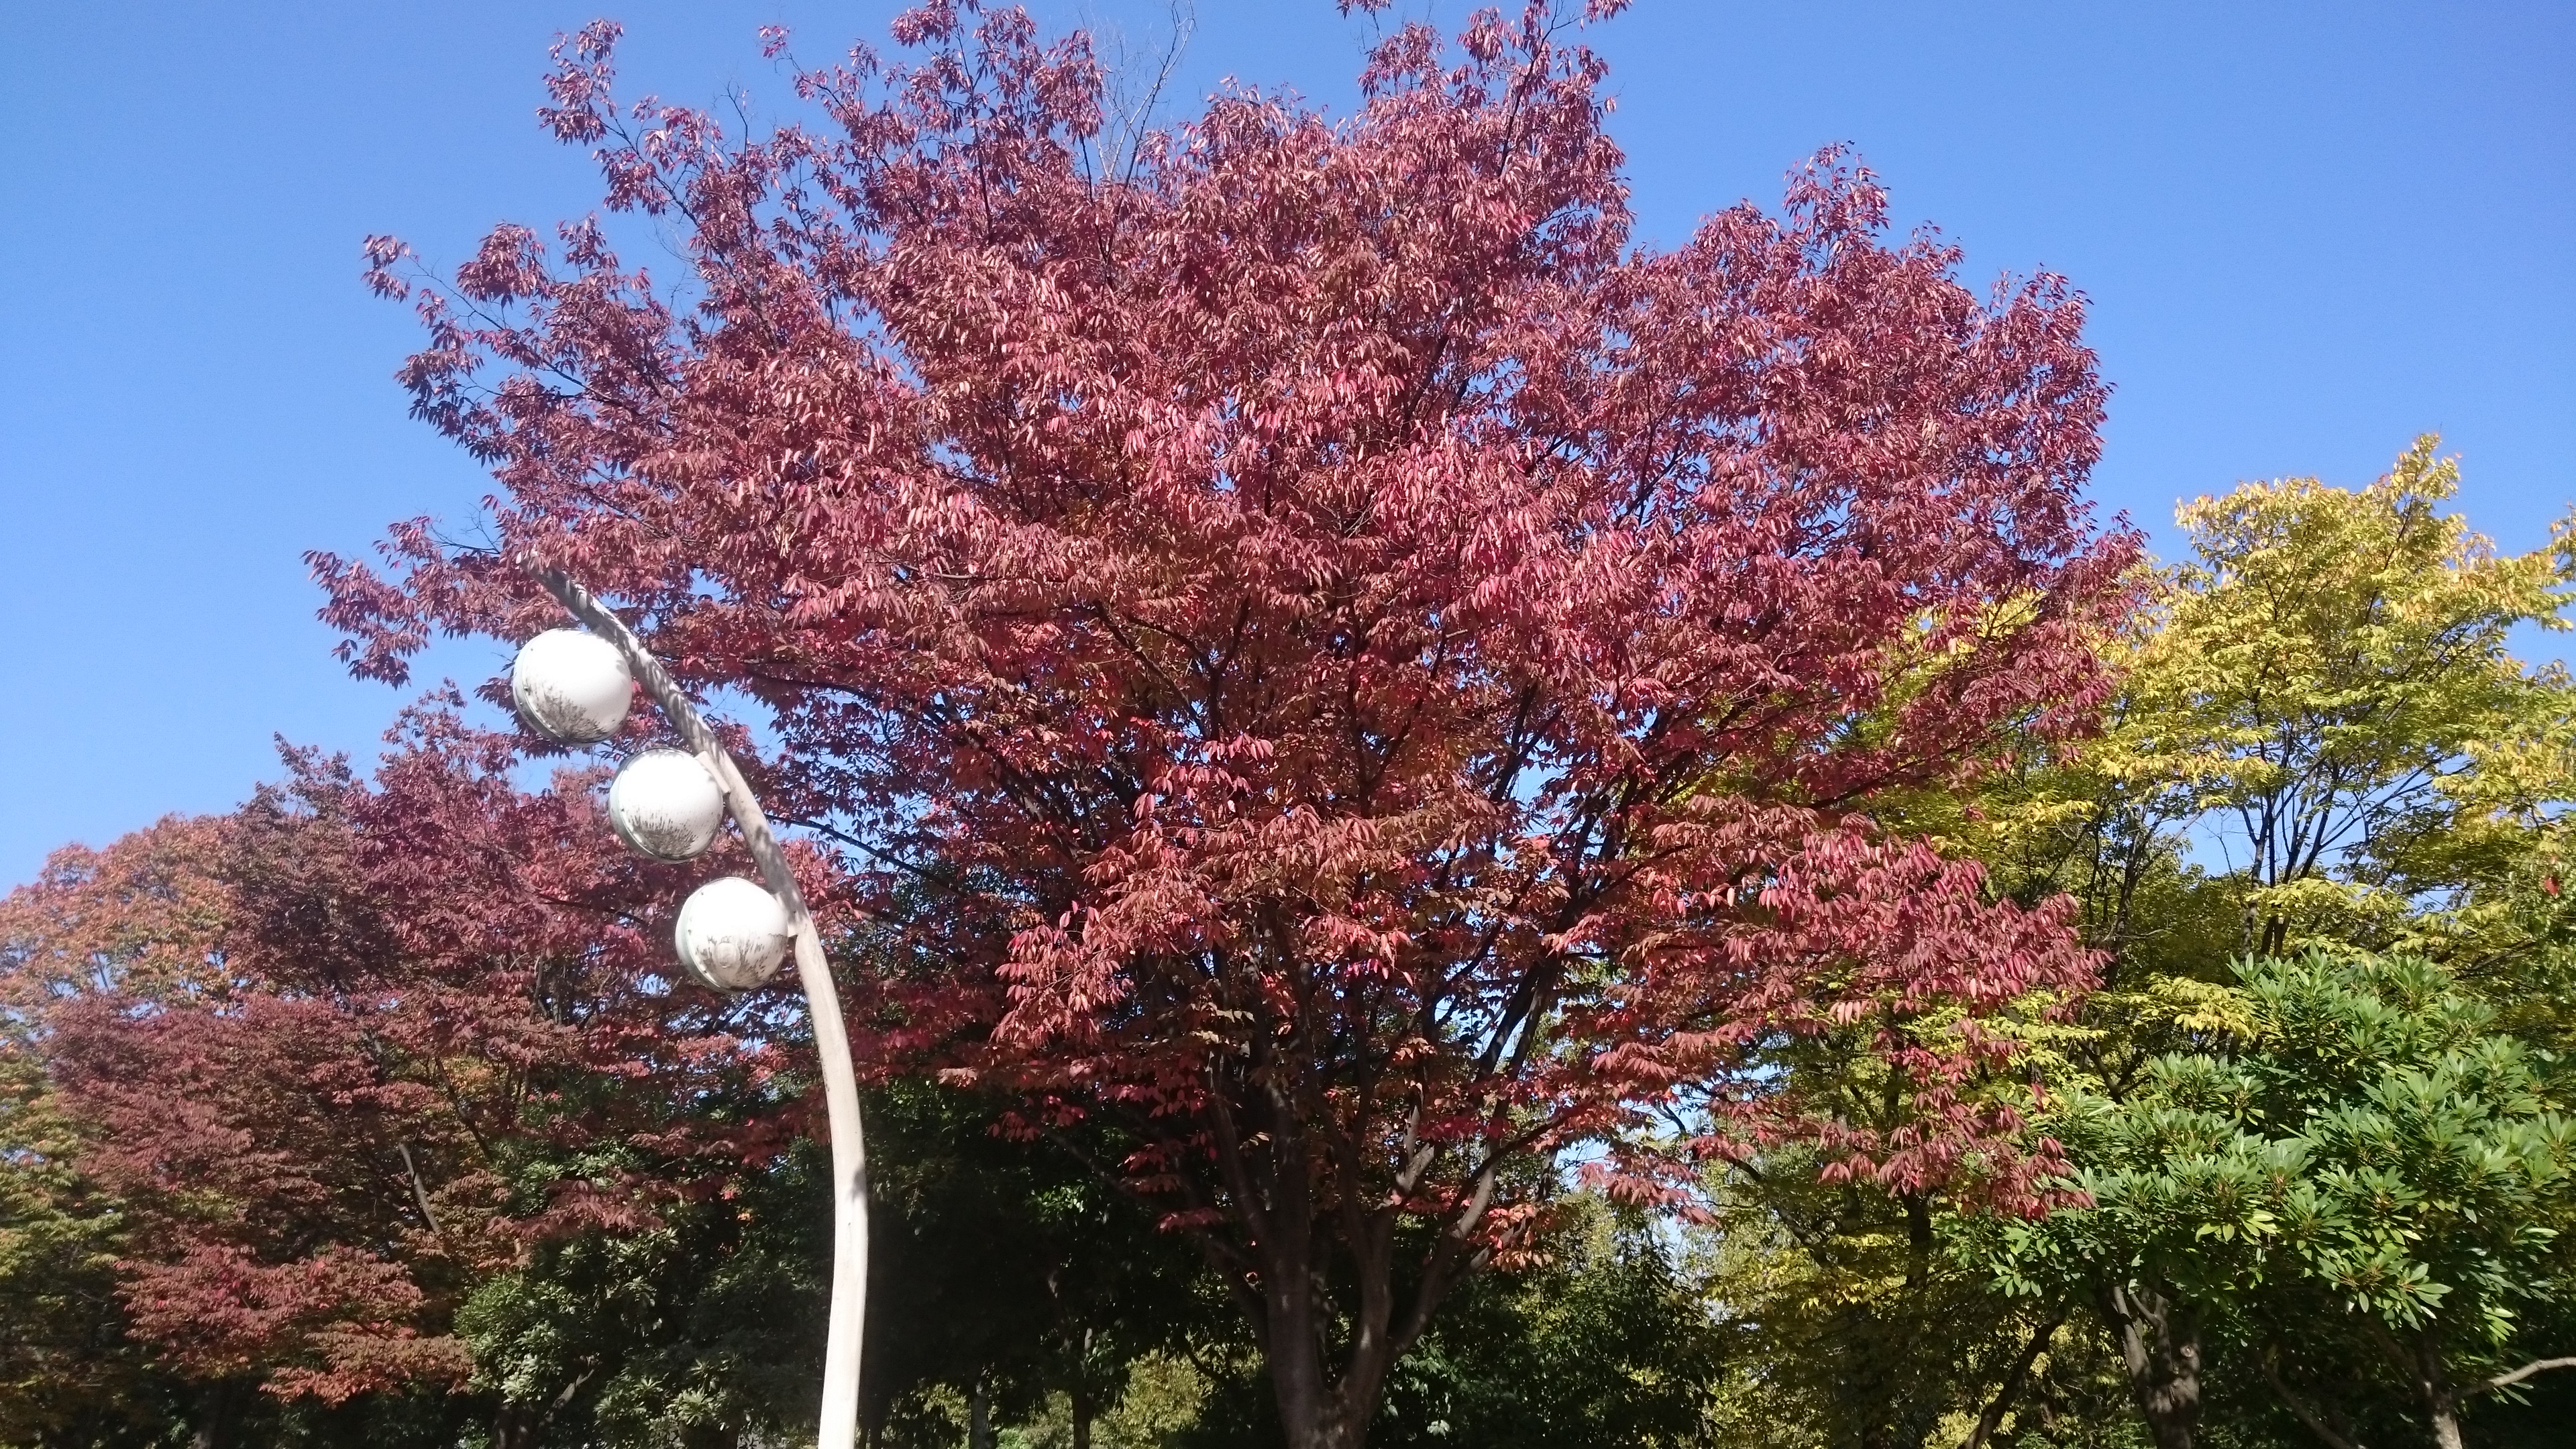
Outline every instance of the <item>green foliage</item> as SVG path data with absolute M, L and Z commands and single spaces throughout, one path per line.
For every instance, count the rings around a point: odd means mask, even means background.
M 499 1401 L 494 1446 L 589 1445 L 692 1449 L 807 1431 L 812 1384 L 820 1373 L 822 1308 L 828 1248 L 816 1204 L 825 1198 L 822 1151 L 804 1143 L 777 1168 L 732 1177 L 720 1196 L 671 1204 L 652 1225 L 620 1233 L 595 1232 L 534 1245 L 521 1267 L 486 1278 L 458 1313 L 458 1330 L 473 1352 L 476 1390 Z M 563 1164 L 549 1164 L 531 1178 L 550 1182 L 564 1177 Z
M 2141 580 L 2152 604 L 2128 636 L 2103 642 L 2123 676 L 2098 739 L 2034 742 L 1975 793 L 1877 801 L 1881 817 L 1984 860 L 1998 892 L 2031 904 L 2064 894 L 2103 961 L 2103 988 L 2078 1003 L 2042 1001 L 2012 1026 L 2020 1060 L 1971 1089 L 2040 1113 L 2034 1132 L 2061 1140 L 2091 1206 L 2038 1222 L 1995 1221 L 1938 1196 L 1899 1234 L 1907 1204 L 1827 1203 L 1793 1172 L 1730 1182 L 1737 1213 L 1723 1236 L 1753 1320 L 1765 1387 L 1791 1385 L 1816 1442 L 1966 1443 L 2004 1347 L 2062 1314 L 2067 1326 L 2035 1357 L 1994 1437 L 2093 1443 L 2124 1420 L 2167 1444 L 2318 1442 L 2338 1412 L 2375 1434 L 2430 1419 L 2429 1380 L 2491 1372 L 2516 1352 L 2576 1352 L 2564 1309 L 2568 1242 L 2557 1235 L 2570 1033 L 2576 923 L 2562 891 L 2575 695 L 2562 669 L 2524 667 L 2506 647 L 2516 628 L 2560 628 L 2567 574 L 2560 549 L 2507 557 L 2442 510 L 2458 478 L 2424 438 L 2372 487 L 2347 491 L 2304 478 L 2249 485 L 2180 510 L 2192 551 L 2183 566 Z M 1811 1049 L 1783 1060 L 1802 1091 L 1862 1098 L 1872 1085 L 1849 1058 Z M 2500 1397 L 2464 1400 L 2484 1433 L 2513 1432 Z M 1897 1244 L 1928 1240 L 1951 1269 L 1909 1266 Z M 1898 1342 L 1904 1373 L 1877 1370 Z M 2231 961 L 2266 955 L 2242 980 Z
M 2123 653 L 2124 687 L 2105 737 L 2005 794 L 1987 839 L 2004 859 L 2087 898 L 2101 941 L 2126 957 L 2141 935 L 2191 929 L 2197 911 L 2160 909 L 2205 881 L 2235 910 L 2234 950 L 2276 952 L 2297 936 L 2378 946 L 2417 943 L 2441 955 L 2486 953 L 2478 905 L 2558 843 L 2554 812 L 2576 795 L 2568 747 L 2576 735 L 2576 695 L 2561 667 L 2526 668 L 2507 649 L 2517 627 L 2566 628 L 2564 547 L 2508 556 L 2439 507 L 2456 494 L 2458 471 L 2421 438 L 2380 481 L 2354 492 L 2303 478 L 2253 484 L 2179 510 L 2193 556 L 2157 582 L 2157 607 Z M 2211 972 L 2218 960 L 2119 963 Z
M 1507 1449 L 1595 1446 L 1643 1449 L 1730 1442 L 1717 1420 L 1728 1371 L 1731 1335 L 1706 1270 L 1676 1226 L 1577 1193 L 1560 1201 L 1533 1266 L 1471 1280 L 1414 1352 L 1401 1361 L 1367 1441 L 1375 1449 L 1439 1449 L 1443 1446 Z M 1279 1442 L 1270 1388 L 1255 1357 L 1221 1351 L 1201 1355 L 1196 1370 L 1207 1386 L 1190 1424 L 1161 1442 L 1160 1449 L 1256 1449 Z
M 1593 1198 L 1572 1200 L 1544 1267 L 1474 1282 L 1399 1370 L 1369 1443 L 1387 1449 L 1476 1446 L 1480 1449 L 1541 1449 L 1568 1444 L 1636 1446 L 1647 1449 L 1702 1443 L 1723 1366 L 1724 1329 L 1685 1264 L 1676 1237 L 1640 1217 L 1615 1213 Z
M 115 1203 L 82 1176 L 75 1165 L 79 1141 L 49 1099 L 39 1062 L 24 1041 L 0 1041 L 0 1444 L 142 1443 L 167 1383 L 156 1383 L 148 1357 L 125 1341 L 113 1270 L 125 1227 Z
M 1065 1395 L 1065 1417 L 1102 1415 L 1117 1409 L 1141 1361 L 1174 1357 L 1243 1336 L 1239 1320 L 1208 1286 L 1194 1250 L 1110 1180 L 1120 1143 L 1094 1129 L 1070 1125 L 1036 1141 L 1009 1134 L 998 1102 L 925 1082 L 906 1080 L 872 1093 L 867 1116 L 872 1156 L 870 1412 L 892 1443 L 938 1442 L 950 1410 L 979 1393 L 1007 1421 L 1042 1415 L 1053 1392 Z
M 2321 952 L 2241 964 L 2245 1033 L 2230 1051 L 2159 1056 L 2126 1094 L 2081 1090 L 2062 1103 L 2044 1124 L 2068 1144 L 2090 1204 L 2036 1222 L 1986 1224 L 1976 1246 L 2006 1292 L 2038 1301 L 2073 1301 L 2114 1289 L 2161 1295 L 2197 1315 L 2241 1375 L 2260 1374 L 2283 1407 L 2359 1438 L 2362 1426 L 2449 1416 L 2491 1376 L 2551 1350 L 2526 1324 L 2565 1300 L 2572 1281 L 2560 1238 L 2576 1214 L 2575 1129 L 2526 1043 L 2494 1030 L 2496 1012 L 2428 960 Z

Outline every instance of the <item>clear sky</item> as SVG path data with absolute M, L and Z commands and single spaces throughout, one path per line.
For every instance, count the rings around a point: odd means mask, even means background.
M 468 514 L 486 483 L 470 461 L 411 420 L 390 375 L 416 337 L 407 313 L 359 287 L 359 238 L 390 231 L 450 264 L 495 220 L 546 224 L 594 205 L 587 162 L 542 136 L 532 120 L 550 36 L 603 13 L 624 21 L 629 89 L 705 103 L 738 86 L 774 113 L 791 101 L 754 28 L 785 22 L 811 60 L 883 35 L 893 5 L 772 0 L 439 0 L 435 3 L 17 3 L 0 5 L 0 694 L 0 756 L 17 782 L 0 811 L 0 886 L 29 878 L 57 843 L 105 840 L 167 812 L 223 809 L 276 770 L 271 735 L 369 755 L 404 695 L 340 673 L 299 553 L 364 550 L 395 517 Z M 2576 494 L 2576 3 L 1725 3 L 1647 0 L 1600 31 L 1645 238 L 1678 240 L 1701 214 L 1745 198 L 1776 204 L 1783 172 L 1824 143 L 1849 140 L 1889 184 L 1903 225 L 1932 222 L 1965 247 L 1972 277 L 2055 269 L 2093 299 L 2092 337 L 2116 390 L 2096 495 L 2169 541 L 2174 499 L 2287 472 L 2366 482 L 2419 430 L 2440 430 L 2464 460 L 2466 512 L 2508 547 L 2534 547 Z M 1201 0 L 1178 102 L 1233 76 L 1347 109 L 1366 29 L 1323 0 Z M 1167 27 L 1162 0 L 1034 4 L 1043 24 L 1116 26 L 1141 48 Z M 499 646 L 467 643 L 435 653 L 429 669 L 477 679 L 503 664 Z M 1430 7 L 1453 30 L 1466 5 Z

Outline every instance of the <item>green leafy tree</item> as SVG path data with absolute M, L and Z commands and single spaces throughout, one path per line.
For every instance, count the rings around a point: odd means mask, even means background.
M 126 1237 L 126 1221 L 115 1200 L 77 1169 L 78 1134 L 60 1112 L 44 1082 L 40 1061 L 23 1040 L 0 1040 L 0 1445 L 143 1444 L 168 1416 L 170 1384 L 154 1373 L 149 1357 L 128 1339 L 115 1289 L 115 1261 Z
M 721 1190 L 668 1206 L 650 1223 L 622 1231 L 594 1231 L 534 1244 L 521 1266 L 485 1277 L 458 1313 L 458 1331 L 473 1352 L 476 1390 L 503 1405 L 490 1435 L 491 1449 L 589 1445 L 719 1449 L 804 1433 L 822 1353 L 821 1325 L 829 1249 L 815 1205 L 828 1191 L 821 1151 L 807 1143 L 783 1159 L 730 1177 Z M 531 1163 L 525 1175 L 532 1185 L 622 1174 L 640 1165 L 594 1154 L 591 1160 Z
M 2576 796 L 2566 749 L 2576 738 L 2576 694 L 2560 666 L 2525 667 L 2507 647 L 2516 628 L 2564 629 L 2568 577 L 2560 548 L 2506 555 L 2441 507 L 2457 493 L 2458 469 L 2426 436 L 2373 485 L 2351 491 L 2303 477 L 2254 484 L 2179 509 L 2191 557 L 2153 582 L 2155 601 L 2134 637 L 2111 645 L 2124 677 L 2105 732 L 1976 797 L 1976 819 L 1941 823 L 1993 864 L 2014 894 L 2074 893 L 2094 940 L 2116 953 L 2113 975 L 2192 974 L 2217 982 L 2233 952 L 2276 953 L 2301 936 L 2483 955 L 2472 897 L 2521 871 L 2557 838 L 2551 812 Z M 2198 886 L 2224 900 L 2233 938 L 2213 957 L 2208 906 L 2188 900 Z
M 1703 1289 L 1725 1330 L 1726 1373 L 1715 1419 L 1721 1442 L 1772 1449 L 1983 1444 L 2004 1427 L 2015 1405 L 2044 1399 L 2059 1418 L 2096 1416 L 2107 1362 L 2080 1334 L 2069 1300 L 1999 1294 L 1981 1256 L 1963 1243 L 1985 1221 L 1944 1195 L 1888 1193 L 1862 1182 L 1818 1183 L 1799 1152 L 1775 1152 L 1729 1165 L 1717 1182 L 1717 1223 L 1702 1235 Z
M 2241 965 L 2243 1017 L 2228 1050 L 2160 1056 L 2129 1093 L 2077 1092 L 2050 1116 L 2081 1167 L 2075 1180 L 2094 1204 L 2036 1222 L 1995 1225 L 2004 1284 L 2039 1301 L 2128 1299 L 2103 1311 L 2115 1326 L 2157 1314 L 2163 1332 L 2121 1335 L 2134 1378 L 2168 1397 L 2140 1396 L 2159 1443 L 2187 1443 L 2199 1413 L 2199 1367 L 2140 1373 L 2136 1361 L 2172 1344 L 2196 1359 L 2205 1340 L 2226 1341 L 2271 1389 L 2281 1408 L 2323 1443 L 2348 1449 L 2411 1422 L 2445 1449 L 2459 1449 L 2463 1404 L 2480 1393 L 2510 1389 L 2576 1348 L 2539 1339 L 2528 1325 L 2575 1287 L 2561 1237 L 2576 1209 L 2575 1129 L 2539 1058 L 2520 1039 L 2494 1030 L 2496 1011 L 2425 959 L 2308 952 L 2294 959 L 2258 958 Z
M 1403 1449 L 1645 1449 L 1741 1442 L 1719 1418 L 1737 1332 L 1710 1296 L 1709 1265 L 1675 1224 L 1586 1192 L 1561 1195 L 1534 1240 L 1533 1261 L 1473 1283 L 1396 1375 L 1371 1440 Z M 1208 1385 L 1193 1420 L 1157 1449 L 1265 1449 L 1282 1441 L 1262 1411 L 1256 1360 L 1220 1350 L 1197 1359 Z
M 2576 703 L 2563 669 L 2522 665 L 2508 647 L 2518 627 L 2563 628 L 2567 572 L 2560 548 L 2505 555 L 2443 507 L 2457 493 L 2458 469 L 2425 437 L 2371 486 L 2349 490 L 2302 478 L 2250 484 L 2179 510 L 2191 550 L 2185 563 L 2148 581 L 2155 600 L 2131 636 L 2105 642 L 2124 675 L 2101 738 L 2047 752 L 1972 798 L 1896 801 L 1896 812 L 1989 862 L 2000 890 L 2024 900 L 2073 895 L 2088 940 L 2105 951 L 2103 985 L 2040 1060 L 2054 1088 L 2113 1103 L 2139 1098 L 2144 1116 L 2074 1144 L 2079 1162 L 2179 1193 L 2234 1190 L 2169 1056 L 2216 1050 L 2243 1024 L 2228 959 L 2312 942 L 2415 952 L 2443 961 L 2530 1027 L 2561 1017 L 2566 994 L 2528 989 L 2547 944 L 2569 940 L 2551 871 L 2564 846 L 2557 812 L 2576 792 L 2567 749 Z M 2165 1444 L 2185 1443 L 2198 1417 L 2204 1349 L 2192 1277 L 2229 1278 L 2234 1239 L 2214 1236 L 2146 1251 L 2127 1283 L 2088 1295 L 2122 1353 L 2140 1407 Z
M 2282 1201 L 2277 1230 L 2295 1267 L 2298 1292 L 2266 1296 L 2249 1313 L 2266 1337 L 2264 1364 L 2286 1404 L 2327 1442 L 2349 1446 L 2271 1365 L 2279 1348 L 2313 1338 L 2321 1315 L 2379 1362 L 2444 1449 L 2458 1449 L 2462 1402 L 2550 1367 L 2576 1366 L 2576 1341 L 2536 1342 L 2524 1327 L 2536 1310 L 2565 1299 L 2576 1278 L 2561 1235 L 2576 1222 L 2576 1123 L 2528 1046 L 2493 1029 L 2495 1008 L 2457 989 L 2443 969 L 2413 957 L 2345 961 L 2314 952 L 2295 961 L 2257 963 L 2245 972 L 2259 1034 L 2248 1060 L 2265 1124 L 2275 1139 L 2306 1150 L 2306 1168 Z
M 1564 1203 L 1542 1266 L 1479 1283 L 1408 1361 L 1391 1388 L 1386 1420 L 1376 1439 L 1394 1449 L 1476 1446 L 1480 1449 L 1546 1449 L 1573 1444 L 1657 1449 L 1704 1443 L 1725 1362 L 1725 1335 L 1677 1238 L 1640 1213 L 1615 1210 L 1595 1197 L 1577 1196 Z
M 1170 1231 L 1117 1180 L 1116 1163 L 1127 1145 L 1095 1124 L 1065 1123 L 1037 1133 L 989 1097 L 913 1078 L 886 1083 L 870 1095 L 871 1191 L 874 1205 L 866 1423 L 882 1442 L 946 1442 L 957 1428 L 982 1439 L 996 1421 L 1031 1420 L 1059 1395 L 1071 1449 L 1089 1449 L 1095 1422 L 1117 1407 L 1138 1365 L 1148 1359 L 1249 1345 L 1230 1307 L 1206 1285 L 1203 1264 L 1185 1236 Z

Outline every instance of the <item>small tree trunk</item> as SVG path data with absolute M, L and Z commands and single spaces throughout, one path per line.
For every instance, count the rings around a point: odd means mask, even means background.
M 1094 1409 L 1091 1397 L 1083 1386 L 1077 1385 L 1071 1392 L 1071 1449 L 1091 1449 L 1091 1432 Z
M 2117 1338 L 2133 1394 L 2158 1449 L 2191 1449 L 2201 1406 L 2201 1348 L 2196 1313 L 2152 1288 L 2112 1284 L 2102 1291 L 2099 1306 Z
M 2433 1430 L 2438 1449 L 2464 1449 L 2464 1443 L 2459 1423 L 2456 1404 L 2450 1394 L 2442 1394 L 2432 1407 Z
M 1392 1220 L 1369 1218 L 1359 1240 L 1340 1245 L 1348 1249 L 1354 1303 L 1343 1359 L 1329 1363 L 1325 1328 L 1336 1309 L 1320 1270 L 1328 1254 L 1317 1225 L 1319 1207 L 1298 1133 L 1297 1113 L 1273 1085 L 1264 1084 L 1253 1096 L 1266 1140 L 1258 1168 L 1238 1164 L 1233 1191 L 1262 1203 L 1262 1228 L 1257 1242 L 1259 1289 L 1241 1302 L 1254 1318 L 1287 1449 L 1362 1449 L 1391 1368 L 1422 1320 L 1453 1280 L 1454 1261 L 1427 1267 L 1411 1305 L 1406 1329 L 1397 1328 Z
M 1329 1429 L 1329 1398 L 1321 1343 L 1313 1317 L 1311 1296 L 1300 1272 L 1297 1283 L 1275 1283 L 1267 1293 L 1267 1329 L 1264 1355 L 1288 1449 L 1342 1449 Z
M 2463 1438 L 2459 1424 L 2458 1395 L 2449 1381 L 2438 1340 L 2431 1332 L 2419 1336 L 2418 1345 L 2422 1366 L 2421 1382 L 2438 1449 L 2463 1449 Z
M 189 1441 L 190 1449 L 221 1449 L 232 1441 L 231 1429 L 236 1398 L 232 1383 L 225 1381 L 210 1384 L 199 1399 L 197 1419 Z
M 1981 1449 L 1995 1434 L 2037 1360 L 2065 1320 L 2066 1310 L 2061 1310 L 2036 1331 L 2022 1354 L 2013 1362 L 1995 1395 L 1983 1411 L 1965 1449 Z
M 1321 1314 L 1330 1310 L 1318 1303 L 1311 1249 L 1314 1241 L 1313 1198 L 1300 1161 L 1288 1145 L 1274 1142 L 1268 1151 L 1295 1164 L 1289 1169 L 1263 1172 L 1271 1234 L 1262 1244 L 1261 1340 L 1287 1449 L 1358 1449 L 1342 1437 L 1338 1399 L 1326 1362 Z M 1277 1125 L 1290 1116 L 1279 1104 L 1271 1103 L 1270 1121 Z
M 969 1410 L 969 1449 L 994 1449 L 994 1437 L 990 1420 L 991 1416 L 990 1396 L 984 1379 L 980 1374 L 974 1382 L 970 1395 Z
M 1270 1275 L 1277 1286 L 1266 1294 L 1265 1356 L 1288 1449 L 1362 1449 L 1394 1353 L 1383 1322 L 1365 1323 L 1339 1376 L 1326 1362 L 1320 1315 L 1329 1310 L 1319 1304 L 1312 1280 L 1302 1266 Z

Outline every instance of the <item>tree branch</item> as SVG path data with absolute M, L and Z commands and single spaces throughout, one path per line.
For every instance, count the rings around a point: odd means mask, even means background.
M 2491 1391 L 2507 1387 L 2543 1372 L 2564 1368 L 2576 1368 L 2576 1357 L 2561 1357 L 2533 1361 L 2513 1371 L 2492 1377 L 2479 1386 L 2479 1391 Z
M 2265 1378 L 2285 1407 L 2319 1438 L 2334 1449 L 2358 1449 L 2355 1444 L 2326 1426 L 2316 1412 L 2288 1388 L 2277 1372 L 2276 1353 L 2267 1352 L 2260 1356 L 2261 1368 Z

